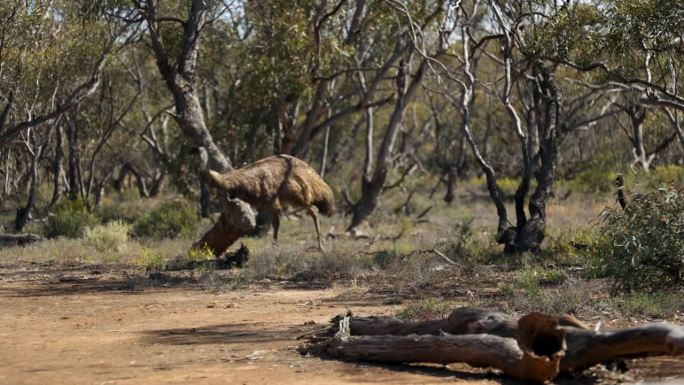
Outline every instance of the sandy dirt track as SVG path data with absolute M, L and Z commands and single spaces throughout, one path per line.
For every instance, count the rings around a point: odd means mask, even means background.
M 396 308 L 377 299 L 339 300 L 340 290 L 299 288 L 280 284 L 213 294 L 196 289 L 180 287 L 135 288 L 130 280 L 108 278 L 106 274 L 84 270 L 48 272 L 39 268 L 0 269 L 0 384 L 329 384 L 348 384 L 391 383 L 396 384 L 513 383 L 489 372 L 476 370 L 456 371 L 426 368 L 388 367 L 331 361 L 301 356 L 296 349 L 300 343 L 296 337 L 323 325 L 335 314 L 342 313 L 350 306 L 358 314 L 392 314 Z

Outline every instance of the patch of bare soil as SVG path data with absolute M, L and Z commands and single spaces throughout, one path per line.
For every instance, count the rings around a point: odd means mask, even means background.
M 124 271 L 103 271 L 98 268 L 67 268 L 33 265 L 0 267 L 0 384 L 273 384 L 355 384 L 372 383 L 415 384 L 515 384 L 493 372 L 456 365 L 449 370 L 431 367 L 385 366 L 334 361 L 302 356 L 296 351 L 301 342 L 297 337 L 324 326 L 333 315 L 345 312 L 350 306 L 357 315 L 393 314 L 400 305 L 387 305 L 386 298 L 366 296 L 346 300 L 339 289 L 294 287 L 286 283 L 215 293 L 199 290 L 196 284 L 180 281 L 155 286 L 141 285 L 140 278 L 133 278 Z M 684 373 L 684 360 L 668 358 L 640 360 L 631 371 L 619 375 L 606 369 L 603 374 L 560 379 L 559 383 L 584 383 L 632 381 L 636 378 L 681 377 Z

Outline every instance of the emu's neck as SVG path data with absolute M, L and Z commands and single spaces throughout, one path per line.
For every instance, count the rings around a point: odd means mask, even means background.
M 204 174 L 205 174 L 210 170 L 209 165 L 209 156 L 208 152 L 206 148 L 202 146 L 201 145 L 198 149 L 200 160 L 200 171 Z M 228 165 L 229 169 L 227 170 L 228 172 L 236 170 L 232 167 L 233 166 Z
M 625 185 L 624 187 L 624 182 L 622 178 L 618 178 L 617 180 L 616 178 L 617 192 L 617 199 L 623 210 L 627 206 L 628 200 Z

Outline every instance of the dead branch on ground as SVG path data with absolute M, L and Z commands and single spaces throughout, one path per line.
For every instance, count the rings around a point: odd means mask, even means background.
M 468 308 L 456 308 L 447 318 L 418 322 L 406 322 L 393 317 L 354 317 L 350 314 L 334 317 L 330 327 L 308 337 L 311 344 L 302 348 L 303 352 L 324 354 L 337 359 L 372 361 L 386 363 L 464 363 L 477 367 L 493 367 L 516 379 L 535 382 L 543 382 L 553 379 L 561 372 L 581 371 L 591 366 L 622 357 L 636 357 L 656 355 L 684 355 L 684 326 L 664 323 L 652 323 L 629 328 L 607 331 L 596 331 L 570 315 L 552 316 L 539 313 L 531 313 L 518 319 L 496 311 Z

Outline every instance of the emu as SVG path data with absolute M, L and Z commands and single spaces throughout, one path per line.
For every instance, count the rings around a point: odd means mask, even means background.
M 332 215 L 335 210 L 333 193 L 329 185 L 306 162 L 291 156 L 282 154 L 265 158 L 224 174 L 208 169 L 208 156 L 205 148 L 199 147 L 202 174 L 210 184 L 227 193 L 230 198 L 236 198 L 246 202 L 258 209 L 268 212 L 272 217 L 272 222 L 274 242 L 277 243 L 280 223 L 279 215 L 285 207 L 305 208 L 314 221 L 318 242 L 319 249 L 324 250 L 322 243 L 318 213 L 328 216 Z
M 614 181 L 616 187 L 617 195 L 617 199 L 622 209 L 625 209 L 629 202 L 630 198 L 625 186 L 624 181 L 623 175 L 620 173 L 618 173 Z

